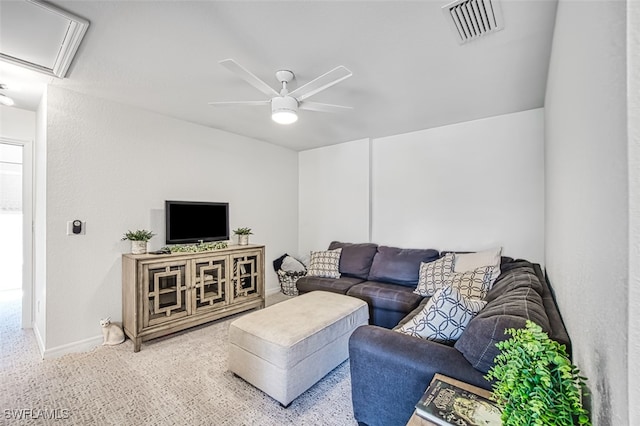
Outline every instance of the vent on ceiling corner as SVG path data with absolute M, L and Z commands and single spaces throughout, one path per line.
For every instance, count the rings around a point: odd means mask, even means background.
M 457 0 L 442 7 L 443 12 L 450 24 L 460 43 L 465 43 L 499 30 L 503 29 L 503 21 L 501 8 L 498 0 Z

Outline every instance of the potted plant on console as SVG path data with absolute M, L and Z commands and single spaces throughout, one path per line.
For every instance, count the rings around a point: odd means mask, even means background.
M 549 338 L 539 325 L 528 320 L 525 327 L 521 329 L 508 329 L 504 331 L 512 337 L 495 345 L 502 351 L 495 359 L 495 364 L 485 377 L 489 380 L 494 379 L 493 396 L 502 409 L 502 424 L 506 426 L 532 425 L 537 426 L 550 425 L 571 426 L 576 425 L 591 426 L 587 410 L 583 408 L 582 397 L 586 378 L 581 376 L 577 367 L 570 362 L 565 346 Z
M 155 234 L 150 231 L 142 229 L 143 230 L 128 231 L 123 235 L 122 240 L 131 240 L 131 254 L 143 254 L 147 253 L 147 243 Z
M 238 236 L 238 245 L 248 245 L 249 239 L 249 235 L 253 235 L 251 228 L 245 227 L 241 227 L 234 230 L 233 231 L 234 234 Z

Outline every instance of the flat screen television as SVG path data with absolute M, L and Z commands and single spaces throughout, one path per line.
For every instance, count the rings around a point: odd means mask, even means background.
M 229 207 L 228 203 L 222 202 L 201 202 L 179 201 L 165 201 L 166 244 L 181 244 L 229 240 Z

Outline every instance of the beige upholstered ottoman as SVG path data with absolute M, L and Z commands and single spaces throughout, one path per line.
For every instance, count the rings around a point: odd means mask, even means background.
M 314 291 L 247 314 L 232 322 L 229 331 L 229 369 L 285 406 L 309 388 L 342 362 L 348 358 L 348 340 L 353 331 L 361 325 L 367 324 L 369 315 L 367 304 L 359 299 L 335 293 L 320 291 Z

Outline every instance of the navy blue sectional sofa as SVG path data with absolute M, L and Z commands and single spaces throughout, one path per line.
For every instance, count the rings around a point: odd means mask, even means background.
M 416 308 L 423 298 L 413 292 L 418 282 L 420 263 L 433 261 L 439 258 L 439 251 L 431 249 L 406 249 L 376 245 L 372 243 L 351 244 L 333 241 L 328 250 L 342 248 L 339 269 L 342 276 L 338 279 L 304 276 L 297 281 L 298 290 L 301 294 L 315 290 L 331 291 L 359 298 L 368 303 L 370 312 L 370 323 L 381 327 L 392 328 L 411 311 Z
M 495 343 L 510 337 L 504 334 L 505 328 L 522 328 L 527 319 L 536 322 L 555 340 L 567 346 L 570 354 L 570 341 L 551 291 L 539 265 L 506 257 L 501 257 L 501 273 L 486 297 L 487 304 L 468 325 L 462 335 L 454 344 L 448 345 L 400 333 L 393 330 L 408 321 L 424 307 L 428 299 L 413 293 L 418 281 L 420 262 L 429 262 L 445 254 L 433 249 L 404 249 L 367 243 L 359 244 L 332 242 L 329 249 L 342 248 L 339 279 L 311 277 L 302 277 L 297 284 L 300 293 L 318 290 L 331 291 L 359 298 L 367 302 L 370 310 L 370 325 L 359 327 L 352 335 L 349 344 L 353 405 L 355 418 L 360 425 L 379 426 L 405 425 L 412 414 L 414 407 L 435 373 L 440 373 L 489 390 L 491 385 L 483 376 L 493 365 L 493 359 L 498 353 Z

